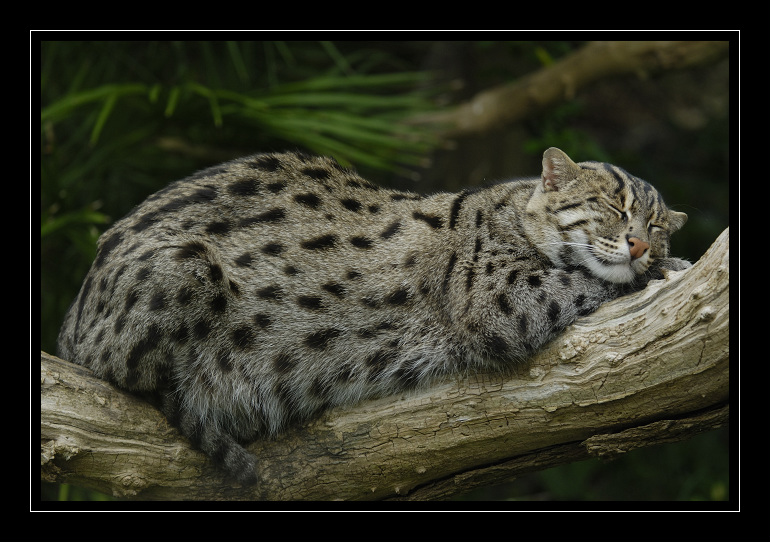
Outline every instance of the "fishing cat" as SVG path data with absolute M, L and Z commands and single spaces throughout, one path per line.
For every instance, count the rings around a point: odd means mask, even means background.
M 279 431 L 293 420 L 303 420 L 325 408 L 425 385 L 444 375 L 472 370 L 501 370 L 526 359 L 578 317 L 627 292 L 641 289 L 664 269 L 682 270 L 691 264 L 669 256 L 669 235 L 683 227 L 688 215 L 668 209 L 655 187 L 615 166 L 596 162 L 575 163 L 562 151 L 552 147 L 544 153 L 541 177 L 501 183 L 483 188 L 425 196 L 378 187 L 330 159 L 295 153 L 259 154 L 219 165 L 177 182 L 149 197 L 99 238 L 97 257 L 65 318 L 58 341 L 58 355 L 90 368 L 99 376 L 127 390 L 159 397 L 164 413 L 193 442 L 243 484 L 257 481 L 257 460 L 241 444 Z

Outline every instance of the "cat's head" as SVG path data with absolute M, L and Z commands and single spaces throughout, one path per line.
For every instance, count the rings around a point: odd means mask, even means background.
M 559 267 L 579 267 L 602 279 L 615 283 L 627 283 L 642 275 L 658 260 L 669 256 L 669 235 L 683 227 L 687 219 L 687 214 L 669 209 L 656 189 L 646 182 L 611 164 L 596 162 L 575 163 L 562 150 L 550 148 L 544 153 L 542 176 L 527 206 L 527 218 L 524 222 L 527 234 L 550 260 Z

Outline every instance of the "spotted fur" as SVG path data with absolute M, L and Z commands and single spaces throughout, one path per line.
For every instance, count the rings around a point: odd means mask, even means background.
M 576 164 L 556 148 L 545 152 L 542 178 L 507 182 L 475 190 L 426 196 L 380 188 L 330 159 L 293 153 L 256 155 L 214 167 L 170 185 L 143 202 L 101 236 L 95 261 L 64 321 L 59 338 L 59 355 L 93 369 L 97 375 L 131 391 L 158 396 L 168 417 L 196 444 L 243 484 L 257 481 L 257 461 L 240 444 L 281 430 L 292 420 L 303 420 L 328 407 L 425 385 L 446 374 L 505 368 L 528 357 L 578 317 L 626 291 L 641 288 L 662 269 L 683 269 L 690 264 L 669 256 L 669 234 L 683 226 L 687 215 L 669 210 L 654 187 L 612 165 L 590 162 Z

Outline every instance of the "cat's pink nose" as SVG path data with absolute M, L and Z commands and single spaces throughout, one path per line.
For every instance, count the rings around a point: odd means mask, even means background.
M 630 248 L 630 253 L 632 260 L 636 259 L 642 256 L 650 246 L 649 243 L 646 242 L 634 237 L 628 239 L 628 243 Z

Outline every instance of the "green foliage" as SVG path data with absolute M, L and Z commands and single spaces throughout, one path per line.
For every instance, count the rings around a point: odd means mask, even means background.
M 554 499 L 563 500 L 600 500 L 627 501 L 648 500 L 667 501 L 719 501 L 728 499 L 729 465 L 726 448 L 727 430 L 706 433 L 679 443 L 645 449 L 643 454 L 632 452 L 614 461 L 606 462 L 595 460 L 573 463 L 539 473 L 544 491 Z M 666 477 L 656 476 L 651 473 L 666 473 Z
M 523 144 L 525 151 L 536 156 L 541 156 L 544 150 L 550 147 L 560 148 L 576 161 L 591 160 L 610 162 L 614 161 L 612 157 L 599 142 L 584 130 L 574 126 L 574 121 L 581 114 L 583 107 L 579 101 L 570 101 L 556 106 L 545 115 L 538 118 L 538 131 Z
M 456 498 L 455 500 L 470 500 L 501 499 L 515 501 L 573 501 L 578 502 L 683 501 L 729 501 L 729 487 L 728 428 L 704 433 L 686 441 L 634 450 L 611 461 L 593 459 L 571 463 L 518 477 L 514 482 L 491 488 L 484 488 Z M 621 505 L 621 509 L 635 509 L 637 505 Z M 605 505 L 598 503 L 596 510 L 602 509 Z M 616 509 L 618 505 L 613 504 L 607 508 Z
M 422 159 L 438 141 L 427 130 L 404 123 L 403 119 L 431 109 L 429 76 L 383 53 L 356 49 L 346 54 L 332 43 L 246 42 L 46 42 L 42 44 L 41 83 L 41 347 L 52 353 L 60 321 L 93 259 L 99 233 L 151 193 L 174 180 L 216 163 L 255 152 L 293 148 L 334 156 L 341 164 L 403 173 Z

